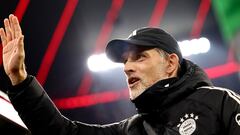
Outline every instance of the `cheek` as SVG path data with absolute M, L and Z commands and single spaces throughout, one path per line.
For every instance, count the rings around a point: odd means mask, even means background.
M 145 77 L 143 79 L 149 78 L 147 79 L 152 78 L 153 78 L 156 73 L 157 71 L 158 73 L 157 69 L 152 66 L 146 65 L 139 67 L 139 73 L 143 76 L 141 77 Z
M 149 82 L 154 83 L 160 80 L 167 78 L 166 67 L 163 67 L 166 65 L 155 64 L 155 65 L 144 68 L 146 69 L 143 75 L 144 75 L 144 78 L 142 78 Z

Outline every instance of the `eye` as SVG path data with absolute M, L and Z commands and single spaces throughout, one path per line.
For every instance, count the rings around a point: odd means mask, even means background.
M 146 56 L 144 53 L 140 53 L 136 55 L 135 60 L 137 61 L 141 61 L 145 60 Z
M 128 59 L 123 59 L 123 64 L 126 64 L 127 60 Z

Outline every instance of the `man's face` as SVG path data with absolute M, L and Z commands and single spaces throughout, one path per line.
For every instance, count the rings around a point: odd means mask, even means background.
M 148 88 L 158 81 L 169 77 L 167 72 L 168 64 L 166 57 L 162 57 L 164 56 L 158 52 L 157 49 L 152 48 L 140 47 L 132 47 L 123 55 L 124 61 L 124 71 L 126 75 L 131 99 L 135 99 L 137 97 Z

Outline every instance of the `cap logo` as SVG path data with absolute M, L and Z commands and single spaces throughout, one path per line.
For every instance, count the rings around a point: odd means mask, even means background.
M 137 35 L 137 30 L 135 30 L 127 37 L 129 38 L 133 36 Z

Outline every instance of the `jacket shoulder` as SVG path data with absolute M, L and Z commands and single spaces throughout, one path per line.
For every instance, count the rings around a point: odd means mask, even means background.
M 209 93 L 210 95 L 214 95 L 213 98 L 214 96 L 217 97 L 229 98 L 229 100 L 232 100 L 237 103 L 240 104 L 240 98 L 239 94 L 229 89 L 221 87 L 209 86 L 205 86 L 197 88 L 199 90 L 203 93 Z
M 214 108 L 219 110 L 220 108 L 221 110 L 224 109 L 233 110 L 237 108 L 239 108 L 240 104 L 240 98 L 239 94 L 229 89 L 220 87 L 209 86 L 205 86 L 203 87 L 199 87 L 198 89 L 199 101 L 201 100 L 203 102 L 211 106 Z

